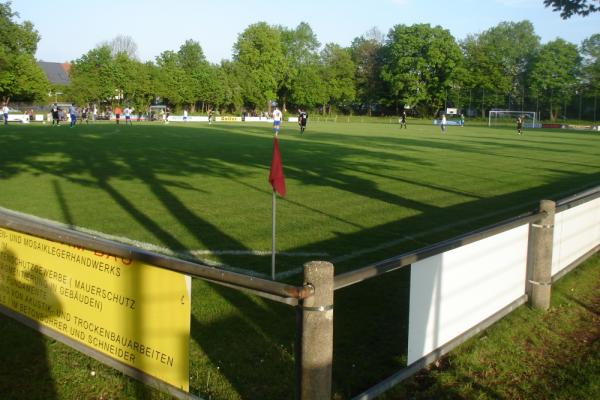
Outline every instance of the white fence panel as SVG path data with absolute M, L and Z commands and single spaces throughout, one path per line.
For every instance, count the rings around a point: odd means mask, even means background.
M 529 225 L 525 224 L 516 228 L 414 263 L 411 268 L 411 282 L 409 316 L 408 365 L 447 343 L 515 301 L 525 293 Z
M 552 265 L 552 275 L 554 276 L 580 257 L 584 255 L 595 247 L 600 244 L 600 198 L 596 199 L 556 214 L 555 219 Z

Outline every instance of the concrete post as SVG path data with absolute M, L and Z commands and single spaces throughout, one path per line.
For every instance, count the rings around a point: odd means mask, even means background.
M 532 224 L 532 249 L 533 253 L 530 286 L 530 306 L 539 309 L 546 310 L 550 307 L 551 289 L 551 276 L 554 226 L 555 212 L 555 202 L 548 200 L 542 200 L 540 203 L 540 211 L 545 214 L 538 223 Z
M 301 350 L 300 360 L 301 364 L 300 395 L 300 400 L 320 400 L 331 399 L 332 381 L 333 335 L 333 308 L 334 292 L 333 287 L 334 267 L 330 262 L 315 261 L 304 264 L 304 284 L 314 286 L 314 295 L 304 299 L 302 306 L 302 317 Z

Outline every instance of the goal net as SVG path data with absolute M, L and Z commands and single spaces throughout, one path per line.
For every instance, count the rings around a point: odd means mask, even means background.
M 516 119 L 520 116 L 522 119 L 524 128 L 533 128 L 538 127 L 538 121 L 536 117 L 536 112 L 532 111 L 519 111 L 497 110 L 489 110 L 489 116 L 488 127 L 514 127 L 516 123 Z

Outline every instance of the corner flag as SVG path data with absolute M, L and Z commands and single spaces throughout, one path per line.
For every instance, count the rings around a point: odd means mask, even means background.
M 274 191 L 278 193 L 280 196 L 285 197 L 286 191 L 284 174 L 283 173 L 281 157 L 279 149 L 278 139 L 275 135 L 273 145 L 273 152 L 271 164 L 269 177 L 269 181 L 272 186 Z

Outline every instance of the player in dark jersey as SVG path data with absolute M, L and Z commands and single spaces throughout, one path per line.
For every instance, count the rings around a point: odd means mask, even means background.
M 303 134 L 306 128 L 307 121 L 308 117 L 308 115 L 304 110 L 300 109 L 298 111 L 298 123 L 300 127 L 301 134 Z
M 56 125 L 59 126 L 60 124 L 59 109 L 56 103 L 54 103 L 51 108 L 52 120 L 52 126 Z

